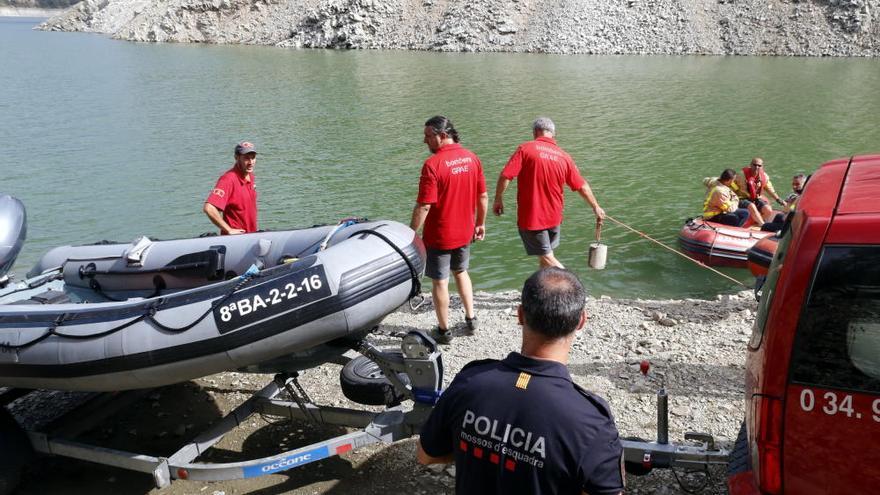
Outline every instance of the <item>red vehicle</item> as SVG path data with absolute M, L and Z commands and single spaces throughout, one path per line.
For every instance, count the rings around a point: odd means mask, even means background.
M 746 394 L 745 422 L 730 459 L 728 485 L 731 494 L 851 494 L 880 492 L 880 154 L 836 160 L 823 165 L 810 179 L 792 220 L 783 230 L 762 291 L 761 302 L 748 349 L 745 386 Z

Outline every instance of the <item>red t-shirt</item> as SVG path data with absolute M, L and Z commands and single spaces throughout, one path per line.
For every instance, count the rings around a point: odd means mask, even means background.
M 521 144 L 512 156 L 502 171 L 502 176 L 509 180 L 518 179 L 517 203 L 518 227 L 524 230 L 542 230 L 560 225 L 563 217 L 564 199 L 563 185 L 567 184 L 573 191 L 579 190 L 585 182 L 569 154 L 557 146 L 554 139 L 547 137 L 538 137 L 537 139 Z
M 481 162 L 475 154 L 456 143 L 444 145 L 434 154 L 425 161 L 421 173 L 417 202 L 432 205 L 428 213 L 423 230 L 423 239 L 426 246 L 436 249 L 455 249 L 465 246 L 473 240 L 475 225 L 475 214 L 480 195 L 487 192 Z
M 234 229 L 242 229 L 249 233 L 257 231 L 257 193 L 255 189 L 255 176 L 249 173 L 250 181 L 243 177 L 233 168 L 223 174 L 219 179 L 215 187 L 205 201 L 223 211 L 223 219 Z

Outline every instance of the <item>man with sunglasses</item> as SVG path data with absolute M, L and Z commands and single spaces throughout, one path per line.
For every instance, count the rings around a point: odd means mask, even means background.
M 736 178 L 737 193 L 740 198 L 739 208 L 748 208 L 748 204 L 754 204 L 760 212 L 765 221 L 770 221 L 773 217 L 773 210 L 764 194 L 765 192 L 771 196 L 780 206 L 784 206 L 784 203 L 780 197 L 775 191 L 769 177 L 765 172 L 763 159 L 759 157 L 754 157 L 749 166 L 742 169 L 742 174 L 738 174 Z

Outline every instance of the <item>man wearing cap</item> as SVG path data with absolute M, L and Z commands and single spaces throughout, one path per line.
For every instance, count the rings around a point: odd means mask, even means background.
M 581 175 L 570 155 L 558 147 L 554 139 L 555 125 L 551 119 L 542 116 L 533 122 L 533 140 L 520 145 L 511 157 L 498 178 L 493 207 L 496 216 L 504 213 L 503 195 L 512 180 L 518 178 L 517 203 L 517 222 L 521 238 L 528 255 L 539 256 L 539 267 L 564 267 L 555 257 L 553 251 L 560 243 L 560 226 L 563 218 L 564 198 L 563 186 L 567 185 L 573 191 L 577 191 L 593 210 L 600 224 L 606 215 L 596 200 L 588 182 Z
M 235 160 L 234 166 L 220 177 L 215 187 L 206 199 L 203 210 L 213 224 L 219 228 L 222 235 L 257 232 L 257 194 L 255 188 L 255 178 L 253 172 L 257 154 L 254 144 L 245 141 L 236 145 L 234 154 Z
M 537 271 L 524 284 L 517 316 L 522 329 L 521 352 L 512 352 L 503 360 L 474 361 L 465 366 L 442 395 L 422 428 L 417 453 L 419 462 L 426 464 L 455 462 L 456 494 L 574 494 L 609 495 L 623 492 L 622 447 L 610 408 L 604 400 L 574 383 L 567 368 L 571 345 L 586 321 L 584 288 L 575 275 L 567 270 L 552 267 Z

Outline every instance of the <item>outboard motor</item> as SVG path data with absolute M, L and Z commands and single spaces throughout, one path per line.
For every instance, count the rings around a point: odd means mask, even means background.
M 22 202 L 12 196 L 0 194 L 0 288 L 5 287 L 9 281 L 7 274 L 14 263 L 22 247 L 26 237 L 26 215 L 25 208 Z

